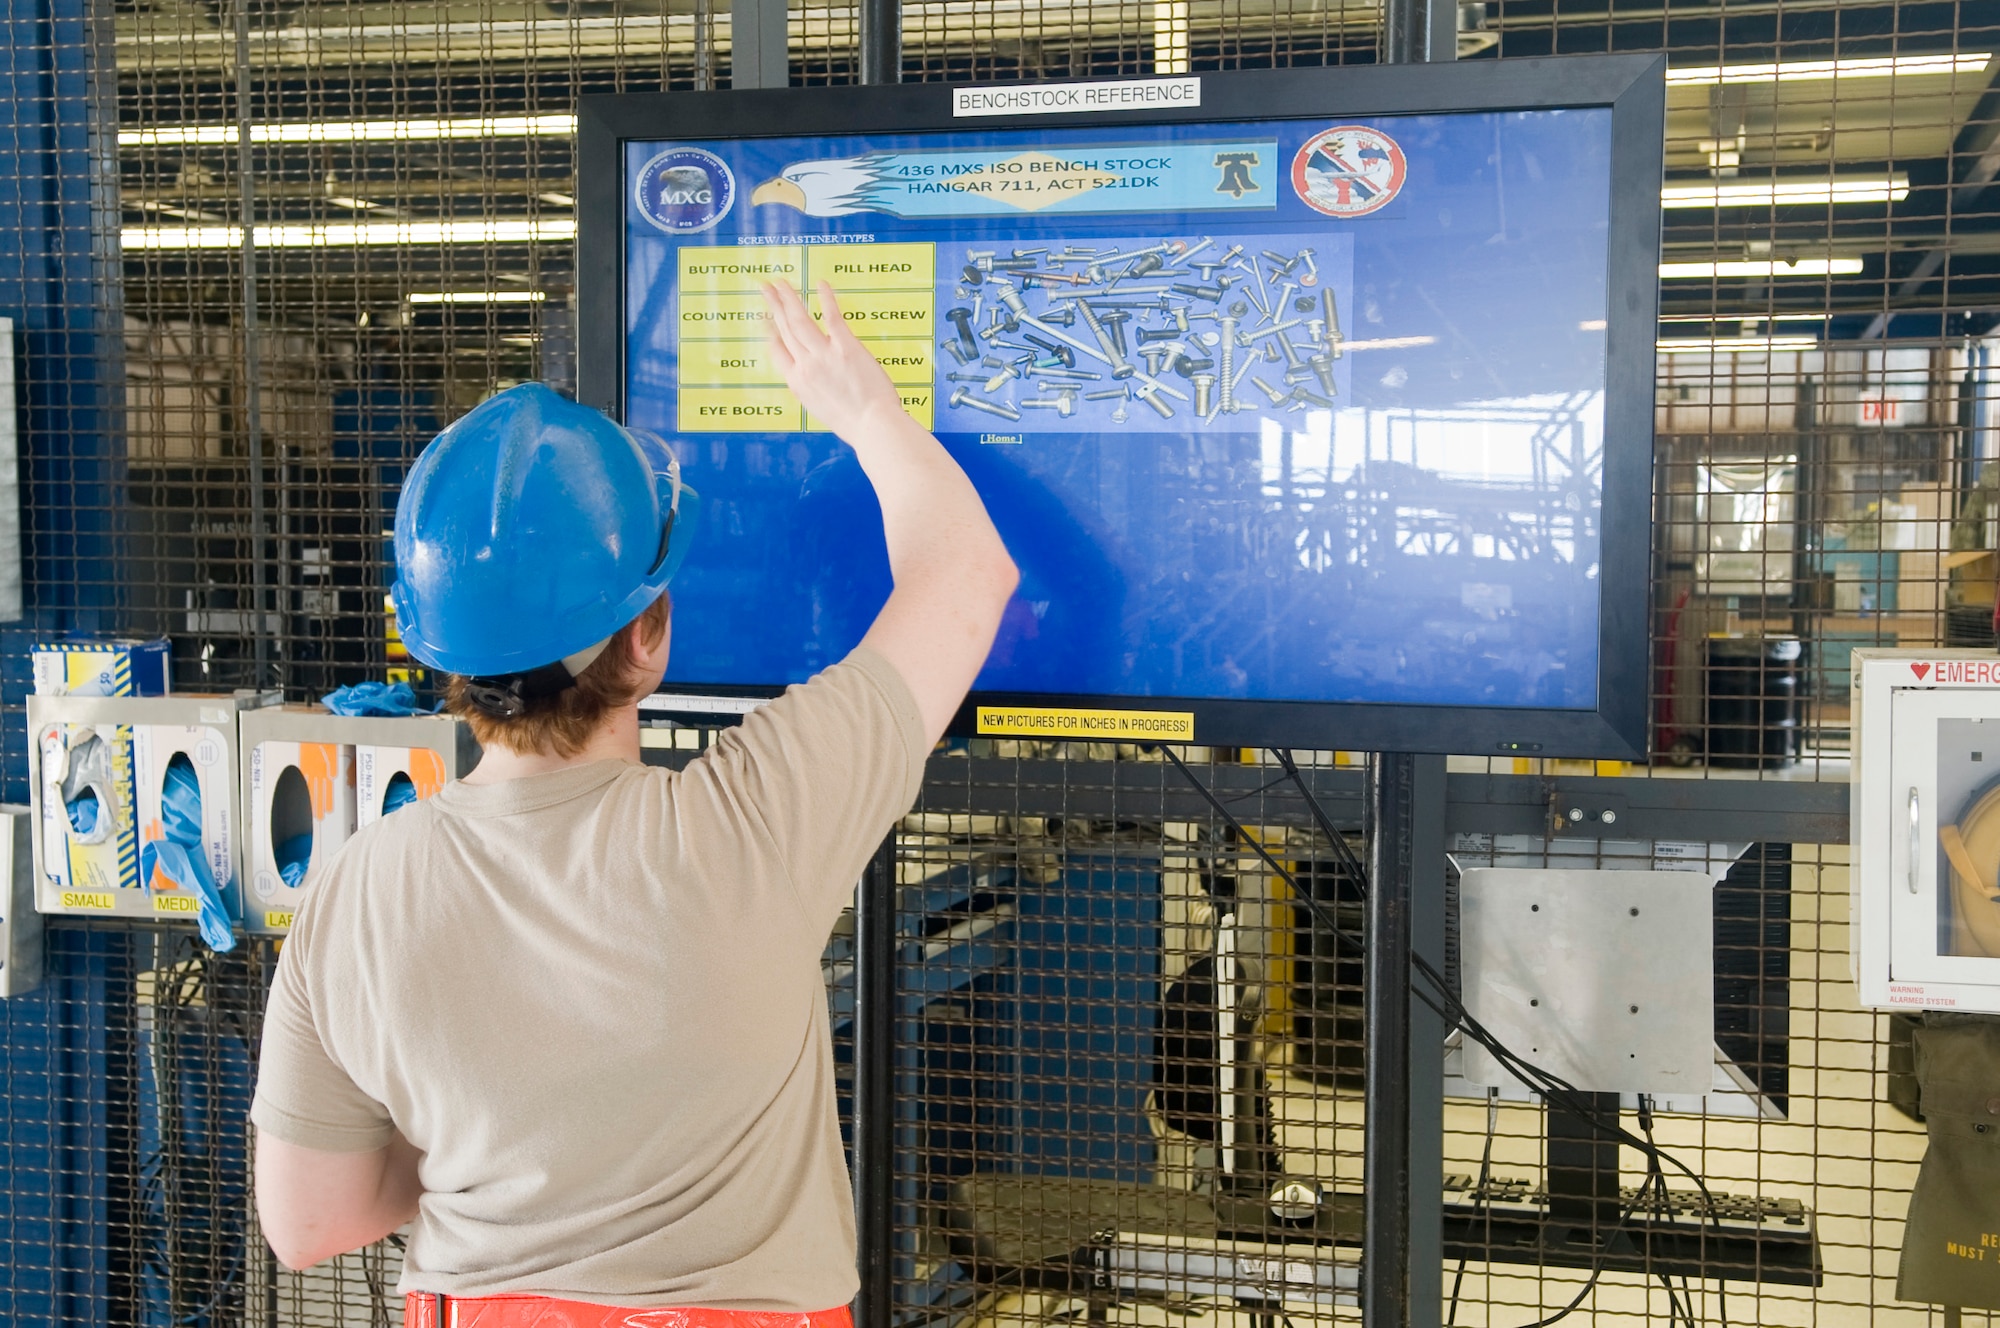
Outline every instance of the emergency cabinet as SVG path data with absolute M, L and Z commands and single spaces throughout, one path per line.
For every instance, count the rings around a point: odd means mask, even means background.
M 1862 1004 L 1876 1008 L 1932 1008 L 2000 1014 L 2000 657 L 1991 652 L 1861 649 L 1854 651 L 1853 770 L 1850 783 L 1852 867 L 1851 961 Z

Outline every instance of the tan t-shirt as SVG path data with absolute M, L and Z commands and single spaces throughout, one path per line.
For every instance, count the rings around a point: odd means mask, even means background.
M 921 721 L 906 685 L 882 657 L 863 650 L 753 714 L 681 773 L 608 761 L 490 786 L 456 784 L 361 831 L 314 879 L 281 958 L 266 1018 L 254 1123 L 284 1141 L 332 1152 L 382 1148 L 396 1128 L 421 1151 L 424 1194 L 407 1253 L 401 1288 L 464 1295 L 531 1293 L 609 1304 L 802 1311 L 845 1305 L 857 1289 L 852 1201 L 836 1116 L 835 1079 L 819 956 L 867 858 L 919 791 L 925 754 Z

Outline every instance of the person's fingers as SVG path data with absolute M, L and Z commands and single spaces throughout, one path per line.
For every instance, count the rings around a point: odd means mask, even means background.
M 773 320 L 784 339 L 787 350 L 795 361 L 810 355 L 824 339 L 808 312 L 798 292 L 790 287 L 772 284 L 768 289 L 767 298 Z
M 763 317 L 765 338 L 775 352 L 785 351 L 789 355 L 786 336 L 777 294 L 770 282 L 760 282 L 759 291 L 764 307 Z
M 807 346 L 803 339 L 797 311 L 797 294 L 787 287 L 767 283 L 764 287 L 767 313 L 774 335 L 784 346 L 789 355 L 795 360 L 806 351 Z
M 860 345 L 852 327 L 841 309 L 831 284 L 823 280 L 818 287 L 824 315 L 822 323 L 829 340 L 844 351 L 849 351 Z
M 797 359 L 791 352 L 782 333 L 778 331 L 775 322 L 771 322 L 767 329 L 766 345 L 773 363 L 783 378 L 789 380 Z
M 823 321 L 830 334 L 835 327 L 845 327 L 845 320 L 833 287 L 829 281 L 822 279 L 817 285 L 823 312 Z

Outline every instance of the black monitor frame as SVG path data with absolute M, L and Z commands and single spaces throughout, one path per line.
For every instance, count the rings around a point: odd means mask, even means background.
M 1199 108 L 979 117 L 977 130 L 1059 128 L 1607 107 L 1613 112 L 1607 287 L 1605 452 L 1601 522 L 1598 701 L 1596 710 L 976 692 L 961 710 L 951 731 L 971 735 L 978 705 L 1077 707 L 1193 713 L 1195 741 L 1232 745 L 1499 755 L 1633 757 L 1645 751 L 1650 680 L 1649 634 L 1655 356 L 1666 62 L 1660 55 L 1607 55 L 1397 66 L 1303 68 L 1202 74 Z M 952 115 L 953 84 L 919 84 L 590 96 L 578 101 L 578 380 L 580 400 L 623 419 L 625 374 L 623 142 L 963 131 L 970 126 Z M 706 694 L 775 695 L 777 685 L 765 689 L 702 687 Z

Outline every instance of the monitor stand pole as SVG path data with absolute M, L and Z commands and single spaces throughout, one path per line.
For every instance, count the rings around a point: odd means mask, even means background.
M 1549 1201 L 1547 1243 L 1580 1244 L 1595 1250 L 1615 1234 L 1621 1210 L 1618 1142 L 1573 1114 L 1550 1105 L 1547 1112 L 1546 1183 Z M 1620 1108 L 1617 1094 L 1590 1093 L 1582 1095 L 1600 1117 L 1616 1120 Z
M 1437 755 L 1381 754 L 1371 758 L 1364 811 L 1370 885 L 1366 904 L 1364 970 L 1364 1242 L 1362 1298 L 1364 1328 L 1437 1328 L 1443 1317 L 1441 1192 L 1443 1156 L 1442 1110 L 1444 1021 L 1428 1006 L 1412 1003 L 1412 956 L 1422 953 L 1439 971 L 1445 967 L 1445 759 Z

